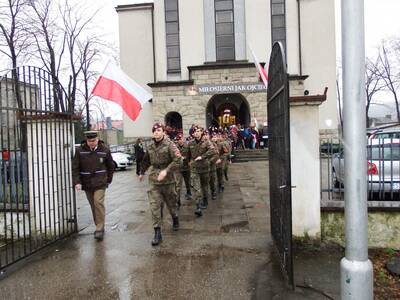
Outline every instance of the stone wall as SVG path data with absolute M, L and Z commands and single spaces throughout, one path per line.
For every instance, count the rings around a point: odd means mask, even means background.
M 400 249 L 400 213 L 397 211 L 370 211 L 368 214 L 368 248 L 389 248 Z M 321 214 L 321 236 L 323 241 L 338 243 L 344 247 L 345 243 L 345 236 L 344 211 L 323 211 Z
M 155 121 L 164 122 L 165 115 L 169 112 L 174 111 L 179 113 L 182 117 L 183 129 L 187 133 L 193 122 L 202 126 L 206 126 L 206 109 L 209 101 L 214 95 L 189 95 L 187 91 L 190 86 L 186 85 L 173 86 L 168 86 L 152 87 L 153 93 L 153 112 Z M 194 85 L 209 84 L 240 83 L 258 83 L 259 81 L 255 67 L 241 68 L 232 68 L 201 70 L 192 70 L 190 76 L 194 81 Z M 265 122 L 267 111 L 266 95 L 265 91 L 260 93 L 243 93 L 241 94 L 247 101 L 249 105 L 251 118 L 256 117 L 258 122 Z

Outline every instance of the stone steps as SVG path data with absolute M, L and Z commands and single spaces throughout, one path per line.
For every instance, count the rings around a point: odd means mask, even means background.
M 239 150 L 235 152 L 235 157 L 233 158 L 233 162 L 237 163 L 241 162 L 256 161 L 264 161 L 268 160 L 268 150 L 260 149 L 255 149 L 253 150 Z

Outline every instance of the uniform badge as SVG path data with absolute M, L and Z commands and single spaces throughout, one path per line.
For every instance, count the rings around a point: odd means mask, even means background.
M 104 158 L 102 157 L 99 158 L 100 163 L 104 163 Z

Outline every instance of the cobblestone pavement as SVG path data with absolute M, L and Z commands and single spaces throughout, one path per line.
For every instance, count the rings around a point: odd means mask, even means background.
M 217 201 L 209 200 L 209 207 L 202 218 L 195 218 L 193 201 L 184 200 L 180 212 L 181 229 L 176 232 L 172 231 L 172 221 L 169 215 L 164 215 L 163 243 L 158 247 L 149 246 L 153 233 L 146 191 L 148 187 L 147 183 L 138 181 L 134 170 L 116 172 L 113 183 L 106 195 L 106 234 L 103 242 L 96 242 L 93 238 L 94 227 L 91 218 L 91 212 L 83 193 L 77 195 L 78 205 L 79 234 L 55 245 L 35 255 L 25 264 L 15 270 L 8 270 L 9 274 L 0 281 L 0 299 L 230 299 L 328 299 L 317 290 L 323 290 L 335 298 L 339 298 L 338 285 L 339 258 L 334 255 L 297 255 L 296 282 L 315 288 L 298 288 L 294 292 L 285 287 L 274 252 L 271 237 L 268 198 L 268 175 L 267 162 L 249 162 L 230 165 L 230 179 L 226 185 L 224 194 L 219 194 Z

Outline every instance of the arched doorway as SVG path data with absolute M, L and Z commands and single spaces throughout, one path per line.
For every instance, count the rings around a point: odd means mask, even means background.
M 170 127 L 178 129 L 182 129 L 182 116 L 177 112 L 168 112 L 165 116 L 165 125 Z
M 226 127 L 235 124 L 239 124 L 247 126 L 250 124 L 250 111 L 248 103 L 246 99 L 242 95 L 238 94 L 221 94 L 217 95 L 214 95 L 209 101 L 206 108 L 206 123 L 207 127 L 212 126 L 219 126 Z

